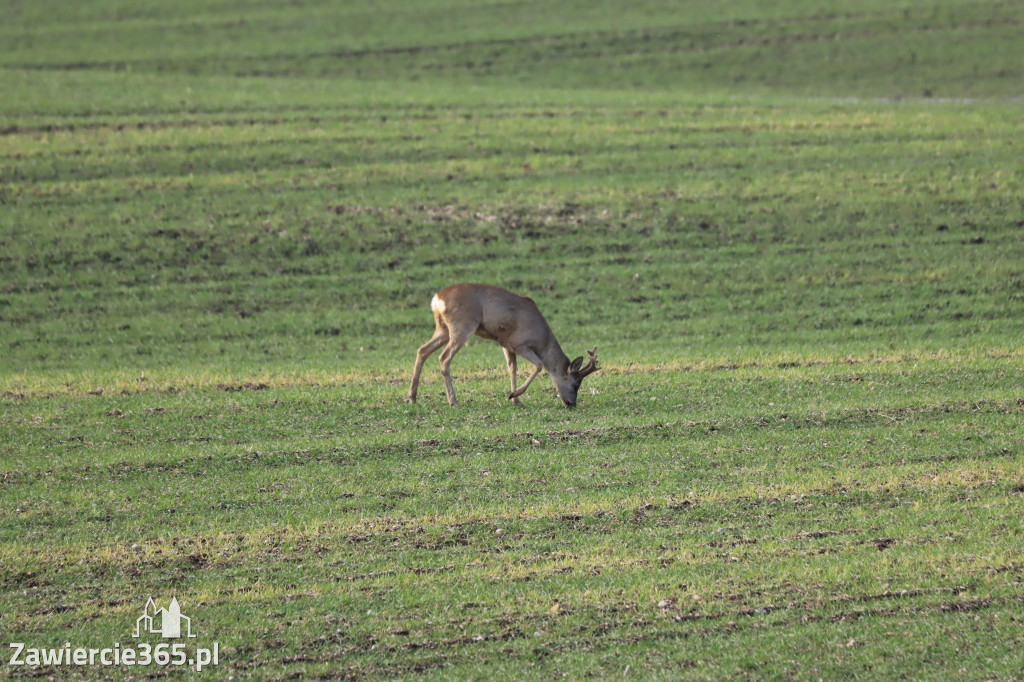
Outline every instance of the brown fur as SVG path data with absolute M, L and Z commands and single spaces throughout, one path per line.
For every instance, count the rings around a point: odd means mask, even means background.
M 563 402 L 568 406 L 575 406 L 579 386 L 584 376 L 597 370 L 596 349 L 589 351 L 591 357 L 588 366 L 581 368 L 582 356 L 571 362 L 561 349 L 550 327 L 533 300 L 492 285 L 465 283 L 447 287 L 436 294 L 432 301 L 435 323 L 434 336 L 418 349 L 408 400 L 415 402 L 422 365 L 427 358 L 442 346 L 447 346 L 439 358 L 449 404 L 457 405 L 450 373 L 450 364 L 453 357 L 474 334 L 496 342 L 503 348 L 510 375 L 512 391 L 508 397 L 516 402 L 542 369 L 547 369 Z M 522 356 L 536 366 L 534 371 L 522 386 L 517 388 L 516 381 L 517 356 Z

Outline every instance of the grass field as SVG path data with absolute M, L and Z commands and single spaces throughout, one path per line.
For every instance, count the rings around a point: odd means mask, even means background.
M 1020 3 L 936 1 L 662 3 L 320 2 L 98 2 L 13 2 L 0 9 L 0 519 L 0 678 L 391 679 L 1024 679 L 1024 117 Z M 513 406 L 500 349 L 477 339 L 452 364 L 461 406 L 449 409 L 434 359 L 426 365 L 417 405 L 405 403 L 415 350 L 432 333 L 431 294 L 456 281 L 491 281 L 535 298 L 571 358 L 597 343 L 604 370 L 584 381 L 577 410 L 564 410 L 544 376 Z M 162 607 L 176 596 L 198 635 L 185 649 L 219 646 L 217 666 L 10 664 L 12 642 L 39 649 L 157 646 L 163 639 L 131 636 L 150 596 Z

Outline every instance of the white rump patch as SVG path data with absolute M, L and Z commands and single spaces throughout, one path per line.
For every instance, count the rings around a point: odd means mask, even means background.
M 443 314 L 446 310 L 446 306 L 443 300 L 439 298 L 437 294 L 435 294 L 432 299 L 431 304 L 431 309 L 439 314 Z

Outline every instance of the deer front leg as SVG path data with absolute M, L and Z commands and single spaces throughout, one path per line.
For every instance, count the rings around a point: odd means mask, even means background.
M 523 356 L 527 360 L 535 365 L 534 370 L 523 385 L 514 391 L 509 395 L 509 399 L 516 401 L 527 389 L 543 368 L 543 363 L 538 355 L 525 345 L 515 348 L 513 352 Z
M 505 356 L 510 377 L 511 389 L 510 399 L 515 403 L 519 404 L 518 396 L 514 396 L 517 389 L 517 357 L 515 353 L 504 347 L 502 347 Z

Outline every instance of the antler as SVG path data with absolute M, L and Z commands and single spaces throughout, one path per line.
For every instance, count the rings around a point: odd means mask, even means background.
M 583 366 L 579 371 L 579 377 L 582 378 L 600 369 L 598 365 L 596 352 L 598 347 L 596 345 L 592 350 L 588 350 L 589 359 L 586 365 Z

